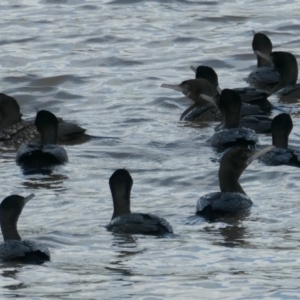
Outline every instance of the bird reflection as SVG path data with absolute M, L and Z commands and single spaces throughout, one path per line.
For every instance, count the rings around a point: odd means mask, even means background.
M 138 245 L 136 241 L 137 240 L 134 236 L 127 234 L 121 234 L 123 235 L 118 234 L 114 234 L 114 237 L 112 241 L 112 246 L 114 250 L 118 255 L 116 256 L 120 257 L 129 256 L 144 252 L 146 250 L 144 249 L 138 249 Z
M 246 243 L 243 239 L 246 229 L 242 226 L 242 222 L 241 221 L 248 217 L 250 214 L 250 212 L 245 212 L 236 216 L 226 216 L 210 220 L 210 223 L 219 222 L 221 222 L 225 225 L 217 228 L 217 229 L 223 238 L 223 241 L 217 241 L 215 244 L 231 248 L 238 247 L 239 247 Z
M 213 224 L 217 225 L 212 227 L 210 226 L 200 229 L 206 232 L 211 235 L 212 234 L 217 237 L 220 233 L 222 240 L 218 239 L 214 241 L 214 244 L 231 248 L 240 247 L 248 242 L 244 241 L 244 237 L 246 230 L 241 221 L 247 217 L 250 214 L 248 213 L 235 217 L 227 217 L 229 216 L 215 218 L 213 219 L 209 219 L 197 216 L 191 216 L 186 219 L 185 224 L 192 225 L 199 225 L 204 223 L 202 222 L 209 222 L 212 226 Z
M 16 280 L 17 280 L 17 275 L 19 272 L 19 270 L 15 268 L 11 268 L 7 269 L 2 269 L 1 277 L 2 276 L 5 278 L 10 278 Z M 27 288 L 27 285 L 23 284 L 25 283 L 18 282 L 14 284 L 10 284 L 2 287 L 9 290 L 17 290 Z M 22 264 L 20 264 L 16 262 L 11 262 L 7 264 L 6 265 L 22 267 Z
M 222 224 L 221 222 L 220 227 L 208 227 L 204 228 L 205 232 L 206 232 L 210 235 L 212 235 L 213 234 L 216 238 L 213 243 L 215 245 L 224 246 L 230 248 L 240 247 L 248 243 L 244 240 L 244 236 L 246 232 L 246 229 L 240 224 Z M 221 239 L 217 237 L 221 235 Z
M 118 234 L 114 234 L 114 236 L 112 242 L 112 247 L 116 253 L 116 259 L 112 259 L 109 263 L 110 266 L 107 266 L 106 269 L 118 274 L 127 276 L 131 276 L 133 275 L 132 271 L 129 267 L 125 266 L 124 265 L 125 262 L 130 260 L 130 256 L 138 254 L 143 252 L 147 249 L 137 249 L 138 245 L 136 241 L 137 240 L 134 236 L 127 234 L 122 235 Z
M 243 226 L 235 225 L 231 226 L 227 226 L 219 229 L 220 234 L 222 235 L 224 239 L 223 241 L 218 243 L 220 245 L 231 248 L 238 247 L 239 247 L 246 243 L 243 238 L 245 234 L 246 230 Z
M 23 185 L 27 188 L 31 190 L 32 189 L 38 189 L 42 188 L 51 189 L 59 189 L 60 191 L 64 191 L 63 185 L 64 181 L 68 180 L 69 178 L 68 176 L 61 174 L 55 174 L 47 175 L 49 176 L 38 174 L 40 175 L 35 175 L 31 177 L 29 176 L 26 177 L 27 180 L 23 181 Z

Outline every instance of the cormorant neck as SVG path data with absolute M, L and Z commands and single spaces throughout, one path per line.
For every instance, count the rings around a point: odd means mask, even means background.
M 288 148 L 288 142 L 289 136 L 293 128 L 293 123 L 290 115 L 286 113 L 282 113 L 273 118 L 271 126 L 272 138 L 272 142 L 275 147 L 282 148 Z
M 239 193 L 246 194 L 242 188 L 238 181 L 244 169 L 240 169 L 232 168 L 232 166 L 226 164 L 225 166 L 221 164 L 220 166 L 219 173 L 219 183 L 221 192 L 234 192 Z
M 225 126 L 223 126 L 227 129 L 237 128 L 239 127 L 240 115 L 240 108 L 235 107 L 231 107 L 233 108 L 227 109 L 224 113 L 224 120 Z
M 117 188 L 113 188 L 111 189 L 114 207 L 113 216 L 112 214 L 112 219 L 125 214 L 129 214 L 131 213 L 130 208 L 130 190 L 132 189 L 129 189 L 125 186 L 118 186 Z
M 0 130 L 6 129 L 8 127 L 20 122 L 22 115 L 20 112 L 20 108 L 16 100 L 13 98 L 2 93 L 0 93 Z
M 277 147 L 280 148 L 288 148 L 288 143 L 289 135 L 285 133 L 287 132 L 282 131 L 278 132 L 272 132 L 272 144 Z
M 233 90 L 228 89 L 224 89 L 221 93 L 220 100 L 218 101 L 220 110 L 224 116 L 224 121 L 226 130 L 227 129 L 235 128 L 239 127 L 240 114 L 241 108 L 241 100 L 239 95 Z
M 214 96 L 214 92 L 212 87 L 210 83 L 205 79 L 200 78 L 198 79 L 188 80 L 181 83 L 180 85 L 185 92 L 184 94 L 189 98 L 193 100 L 195 103 L 202 104 L 206 104 L 206 101 L 201 98 L 200 96 L 201 94 L 205 94 L 210 96 Z
M 260 32 L 257 33 L 256 32 L 253 38 L 252 45 L 253 52 L 258 51 L 259 51 L 266 55 L 270 55 L 272 51 L 272 43 L 268 36 Z M 267 67 L 272 65 L 272 63 L 268 60 L 261 57 L 256 54 L 257 58 L 257 68 L 263 67 Z
M 271 67 L 272 65 L 269 61 L 257 55 L 257 68 L 266 67 Z
M 279 90 L 288 86 L 295 85 L 297 81 L 298 77 L 298 66 L 297 61 L 293 54 L 286 52 L 274 52 L 270 55 L 273 57 L 273 61 L 275 69 L 277 70 L 280 76 L 280 80 L 278 84 L 275 86 L 271 92 L 272 93 L 279 91 Z
M 42 110 L 37 113 L 35 121 L 35 125 L 37 129 L 41 136 L 41 141 L 42 145 L 54 144 L 58 143 L 57 142 L 58 120 L 54 114 L 50 112 L 45 110 Z
M 21 238 L 18 232 L 17 227 L 17 220 L 14 221 L 10 220 L 5 216 L 1 215 L 1 221 L 0 219 L 1 224 L 1 228 L 4 240 L 4 241 L 13 240 L 21 240 Z
M 242 188 L 238 181 L 243 172 L 247 166 L 245 163 L 242 167 L 241 164 L 237 162 L 235 162 L 236 157 L 234 156 L 235 157 L 224 156 L 229 153 L 225 153 L 221 161 L 219 171 L 219 181 L 221 192 L 239 193 L 246 194 Z
M 42 128 L 40 131 L 41 137 L 41 141 L 42 145 L 55 144 L 57 143 L 57 128 L 53 125 L 48 125 L 47 128 Z
M 222 168 L 220 166 L 219 175 L 219 180 L 221 192 L 226 193 L 224 192 L 231 193 L 241 193 L 246 195 L 246 194 L 241 186 L 238 181 L 243 171 L 239 173 L 234 170 L 230 169 Z
M 221 159 L 220 163 L 219 174 L 219 182 L 220 188 L 222 192 L 234 192 L 239 193 L 246 194 L 238 182 L 240 177 L 243 172 L 252 161 L 265 153 L 274 149 L 274 146 L 269 146 L 264 148 L 259 151 L 253 151 L 247 148 L 238 148 L 240 147 L 233 148 L 226 152 Z

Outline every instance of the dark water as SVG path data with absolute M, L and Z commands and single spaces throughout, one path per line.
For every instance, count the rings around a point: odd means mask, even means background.
M 45 108 L 88 129 L 88 134 L 120 138 L 93 140 L 85 144 L 66 147 L 70 162 L 50 176 L 24 176 L 14 162 L 14 152 L 3 152 L 0 157 L 2 198 L 14 193 L 25 195 L 35 193 L 36 197 L 26 206 L 19 220 L 19 230 L 22 237 L 36 239 L 49 245 L 52 261 L 41 266 L 20 266 L 1 264 L 0 286 L 2 298 L 44 299 L 300 299 L 299 219 L 300 215 L 300 174 L 298 169 L 289 167 L 266 167 L 255 161 L 242 175 L 241 184 L 255 204 L 249 218 L 231 223 L 207 223 L 193 216 L 197 199 L 206 193 L 218 190 L 216 155 L 205 142 L 213 133 L 213 125 L 202 128 L 186 126 L 178 122 L 181 112 L 189 105 L 189 101 L 176 92 L 160 88 L 161 83 L 176 83 L 194 77 L 189 65 L 208 64 L 218 72 L 221 87 L 235 87 L 245 85 L 244 79 L 254 67 L 255 59 L 251 47 L 253 30 L 266 32 L 272 40 L 276 50 L 292 51 L 299 59 L 299 1 L 141 1 L 134 0 L 96 1 L 73 0 L 9 1 L 2 0 L 0 6 L 1 21 L 0 64 L 1 91 L 15 97 L 20 104 L 25 117 L 34 117 L 37 108 Z M 156 213 L 169 220 L 179 237 L 167 239 L 139 236 L 114 236 L 103 227 L 111 218 L 112 202 L 107 180 L 114 170 L 125 166 L 131 173 L 134 180 L 132 195 L 132 210 Z M 294 116 L 294 129 L 291 135 L 291 144 L 299 146 L 299 118 Z M 270 137 L 262 135 L 259 140 L 261 145 L 270 143 Z M 294 103 L 284 106 L 287 111 L 298 106 Z

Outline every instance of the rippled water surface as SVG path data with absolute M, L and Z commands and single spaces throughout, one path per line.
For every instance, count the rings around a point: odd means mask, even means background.
M 300 216 L 300 174 L 298 169 L 289 167 L 267 167 L 255 161 L 242 175 L 241 184 L 255 204 L 249 218 L 231 223 L 208 223 L 194 215 L 196 201 L 200 196 L 219 189 L 217 176 L 218 168 L 217 156 L 205 141 L 214 133 L 212 124 L 203 128 L 186 126 L 178 121 L 181 113 L 191 102 L 177 92 L 160 88 L 161 83 L 177 83 L 195 76 L 188 66 L 204 64 L 214 67 L 218 74 L 221 87 L 235 87 L 245 85 L 244 79 L 255 66 L 255 58 L 251 50 L 252 30 L 263 31 L 269 35 L 276 49 L 291 51 L 299 58 L 299 1 L 195 1 L 189 0 L 167 1 L 115 0 L 111 1 L 57 0 L 2 0 L 0 6 L 1 21 L 0 62 L 1 91 L 18 99 L 24 118 L 34 116 L 37 108 L 45 108 L 88 129 L 89 134 L 108 138 L 96 139 L 84 144 L 66 147 L 70 162 L 50 176 L 24 176 L 14 162 L 15 152 L 1 152 L 1 198 L 14 193 L 25 195 L 35 193 L 36 197 L 26 206 L 19 220 L 19 230 L 22 237 L 35 239 L 49 245 L 53 260 L 41 266 L 1 264 L 0 290 L 3 298 L 19 297 L 29 299 L 270 299 L 300 299 L 300 260 L 299 256 L 300 238 L 299 222 Z M 112 204 L 108 180 L 114 169 L 125 167 L 131 172 L 134 182 L 132 193 L 132 211 L 154 212 L 168 219 L 179 237 L 163 239 L 141 236 L 118 236 L 106 231 L 104 227 L 111 218 Z M 294 115 L 294 129 L 291 135 L 291 144 L 299 145 L 299 119 Z M 270 144 L 270 137 L 261 135 L 260 144 Z M 289 111 L 299 105 L 295 103 L 284 107 Z

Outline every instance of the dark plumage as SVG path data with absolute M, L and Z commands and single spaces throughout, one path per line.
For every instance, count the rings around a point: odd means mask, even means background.
M 195 122 L 208 121 L 218 121 L 222 118 L 220 113 L 216 107 L 211 104 L 209 104 L 199 95 L 203 94 L 208 95 L 213 97 L 217 91 L 214 91 L 210 83 L 205 79 L 193 79 L 184 81 L 178 85 L 162 84 L 161 87 L 167 88 L 182 92 L 184 95 L 194 101 L 194 103 L 184 111 L 180 117 L 180 120 L 185 121 Z
M 272 51 L 272 43 L 270 39 L 266 35 L 262 33 L 255 33 L 252 44 L 252 48 L 257 58 L 257 67 L 249 75 L 247 79 L 248 83 L 257 88 L 265 90 L 269 92 L 269 91 L 273 89 L 275 85 L 279 82 L 280 78 L 279 74 L 272 64 L 269 60 L 257 55 L 257 51 L 265 54 L 266 55 L 270 55 Z
M 57 119 L 54 114 L 50 112 L 45 110 L 40 110 L 37 114 L 35 122 L 36 127 L 41 136 L 41 143 L 35 143 L 23 144 L 19 149 L 16 156 L 16 162 L 23 168 L 26 173 L 33 172 L 38 172 L 51 169 L 53 166 L 62 164 L 68 162 L 68 157 L 65 149 L 55 143 L 57 143 L 57 135 L 58 123 Z
M 260 157 L 260 161 L 268 165 L 274 166 L 281 165 L 288 165 L 298 167 L 300 167 L 300 149 L 296 149 L 289 147 L 288 143 L 288 139 L 293 127 L 293 123 L 291 118 L 289 114 L 283 113 L 278 115 L 273 119 L 272 124 L 272 143 L 276 148 Z
M 249 147 L 254 148 L 258 140 L 256 135 L 254 131 L 248 128 L 239 127 L 241 104 L 241 100 L 239 95 L 235 91 L 227 89 L 224 89 L 221 94 L 220 100 L 218 106 L 224 117 L 224 128 L 218 131 L 211 137 L 209 141 L 211 146 L 219 151 L 222 151 L 228 148 L 236 146 Z M 208 97 L 204 97 L 209 101 L 213 101 L 215 100 Z
M 2 202 L 0 206 L 0 217 L 1 229 L 4 240 L 4 242 L 0 244 L 0 259 L 3 261 L 15 261 L 23 263 L 42 263 L 50 260 L 50 253 L 48 249 L 45 245 L 29 240 L 23 240 L 22 241 L 17 229 L 17 225 L 18 219 L 25 205 L 34 195 L 32 194 L 27 197 L 23 197 L 18 195 L 14 195 L 6 197 Z
M 280 78 L 279 82 L 275 85 L 271 91 L 271 93 L 276 93 L 282 100 L 290 98 L 299 98 L 300 94 L 300 84 L 296 84 L 298 77 L 298 66 L 296 58 L 294 55 L 288 52 L 278 51 L 273 52 L 269 55 L 265 55 L 265 54 L 258 51 L 257 52 L 258 55 L 267 59 L 274 64 L 274 68 L 279 72 Z
M 111 222 L 105 227 L 109 230 L 116 233 L 137 234 L 141 234 L 156 235 L 160 236 L 173 233 L 172 226 L 164 219 L 152 214 L 135 213 L 131 213 L 130 208 L 130 195 L 133 181 L 128 171 L 124 169 L 119 169 L 114 172 L 110 178 L 109 183 L 113 200 L 114 210 Z
M 228 216 L 233 216 L 245 213 L 249 211 L 252 205 L 252 201 L 245 193 L 238 181 L 242 173 L 253 160 L 268 151 L 274 148 L 272 145 L 258 152 L 255 152 L 246 148 L 233 148 L 226 152 L 221 159 L 219 171 L 219 183 L 221 192 L 214 192 L 201 197 L 197 203 L 196 210 L 196 214 L 212 220 L 217 217 Z
M 253 114 L 249 113 L 248 115 L 243 115 L 245 116 L 241 117 L 243 108 L 247 108 L 248 111 L 251 112 L 251 108 L 252 108 L 256 106 L 252 105 L 249 105 L 246 103 L 241 106 L 240 117 L 238 122 L 236 119 L 236 123 L 238 127 L 242 128 L 242 127 L 251 129 L 255 131 L 257 133 L 267 133 L 271 132 L 271 123 L 272 121 L 267 115 L 263 114 L 256 114 L 257 112 L 258 111 L 254 108 L 253 113 Z M 220 97 L 219 99 L 213 98 L 209 98 L 205 96 L 206 99 L 212 103 L 214 103 L 216 107 L 220 110 L 221 110 L 220 105 Z M 216 131 L 226 128 L 225 122 L 223 121 L 217 126 L 216 127 Z M 227 113 L 230 115 L 230 112 Z
M 266 98 L 270 95 L 265 92 L 252 87 L 244 87 L 242 88 L 234 88 L 233 90 L 238 93 L 241 98 L 242 103 L 247 103 L 248 105 L 242 104 L 241 117 L 249 115 L 257 115 L 269 113 L 272 107 L 271 103 Z M 201 65 L 196 68 L 192 67 L 190 68 L 196 72 L 196 78 L 199 79 L 201 78 L 209 81 L 214 91 L 216 101 L 218 101 L 218 98 L 221 92 L 221 88 L 219 87 L 218 76 L 214 69 L 210 67 Z
M 39 142 L 41 137 L 34 124 L 34 120 L 23 120 L 19 105 L 15 99 L 0 92 L 0 142 L 6 146 L 19 147 L 22 143 Z M 91 137 L 85 133 L 86 129 L 84 129 L 74 123 L 66 122 L 60 118 L 58 120 L 58 133 L 57 135 L 59 143 L 76 143 L 86 141 Z

